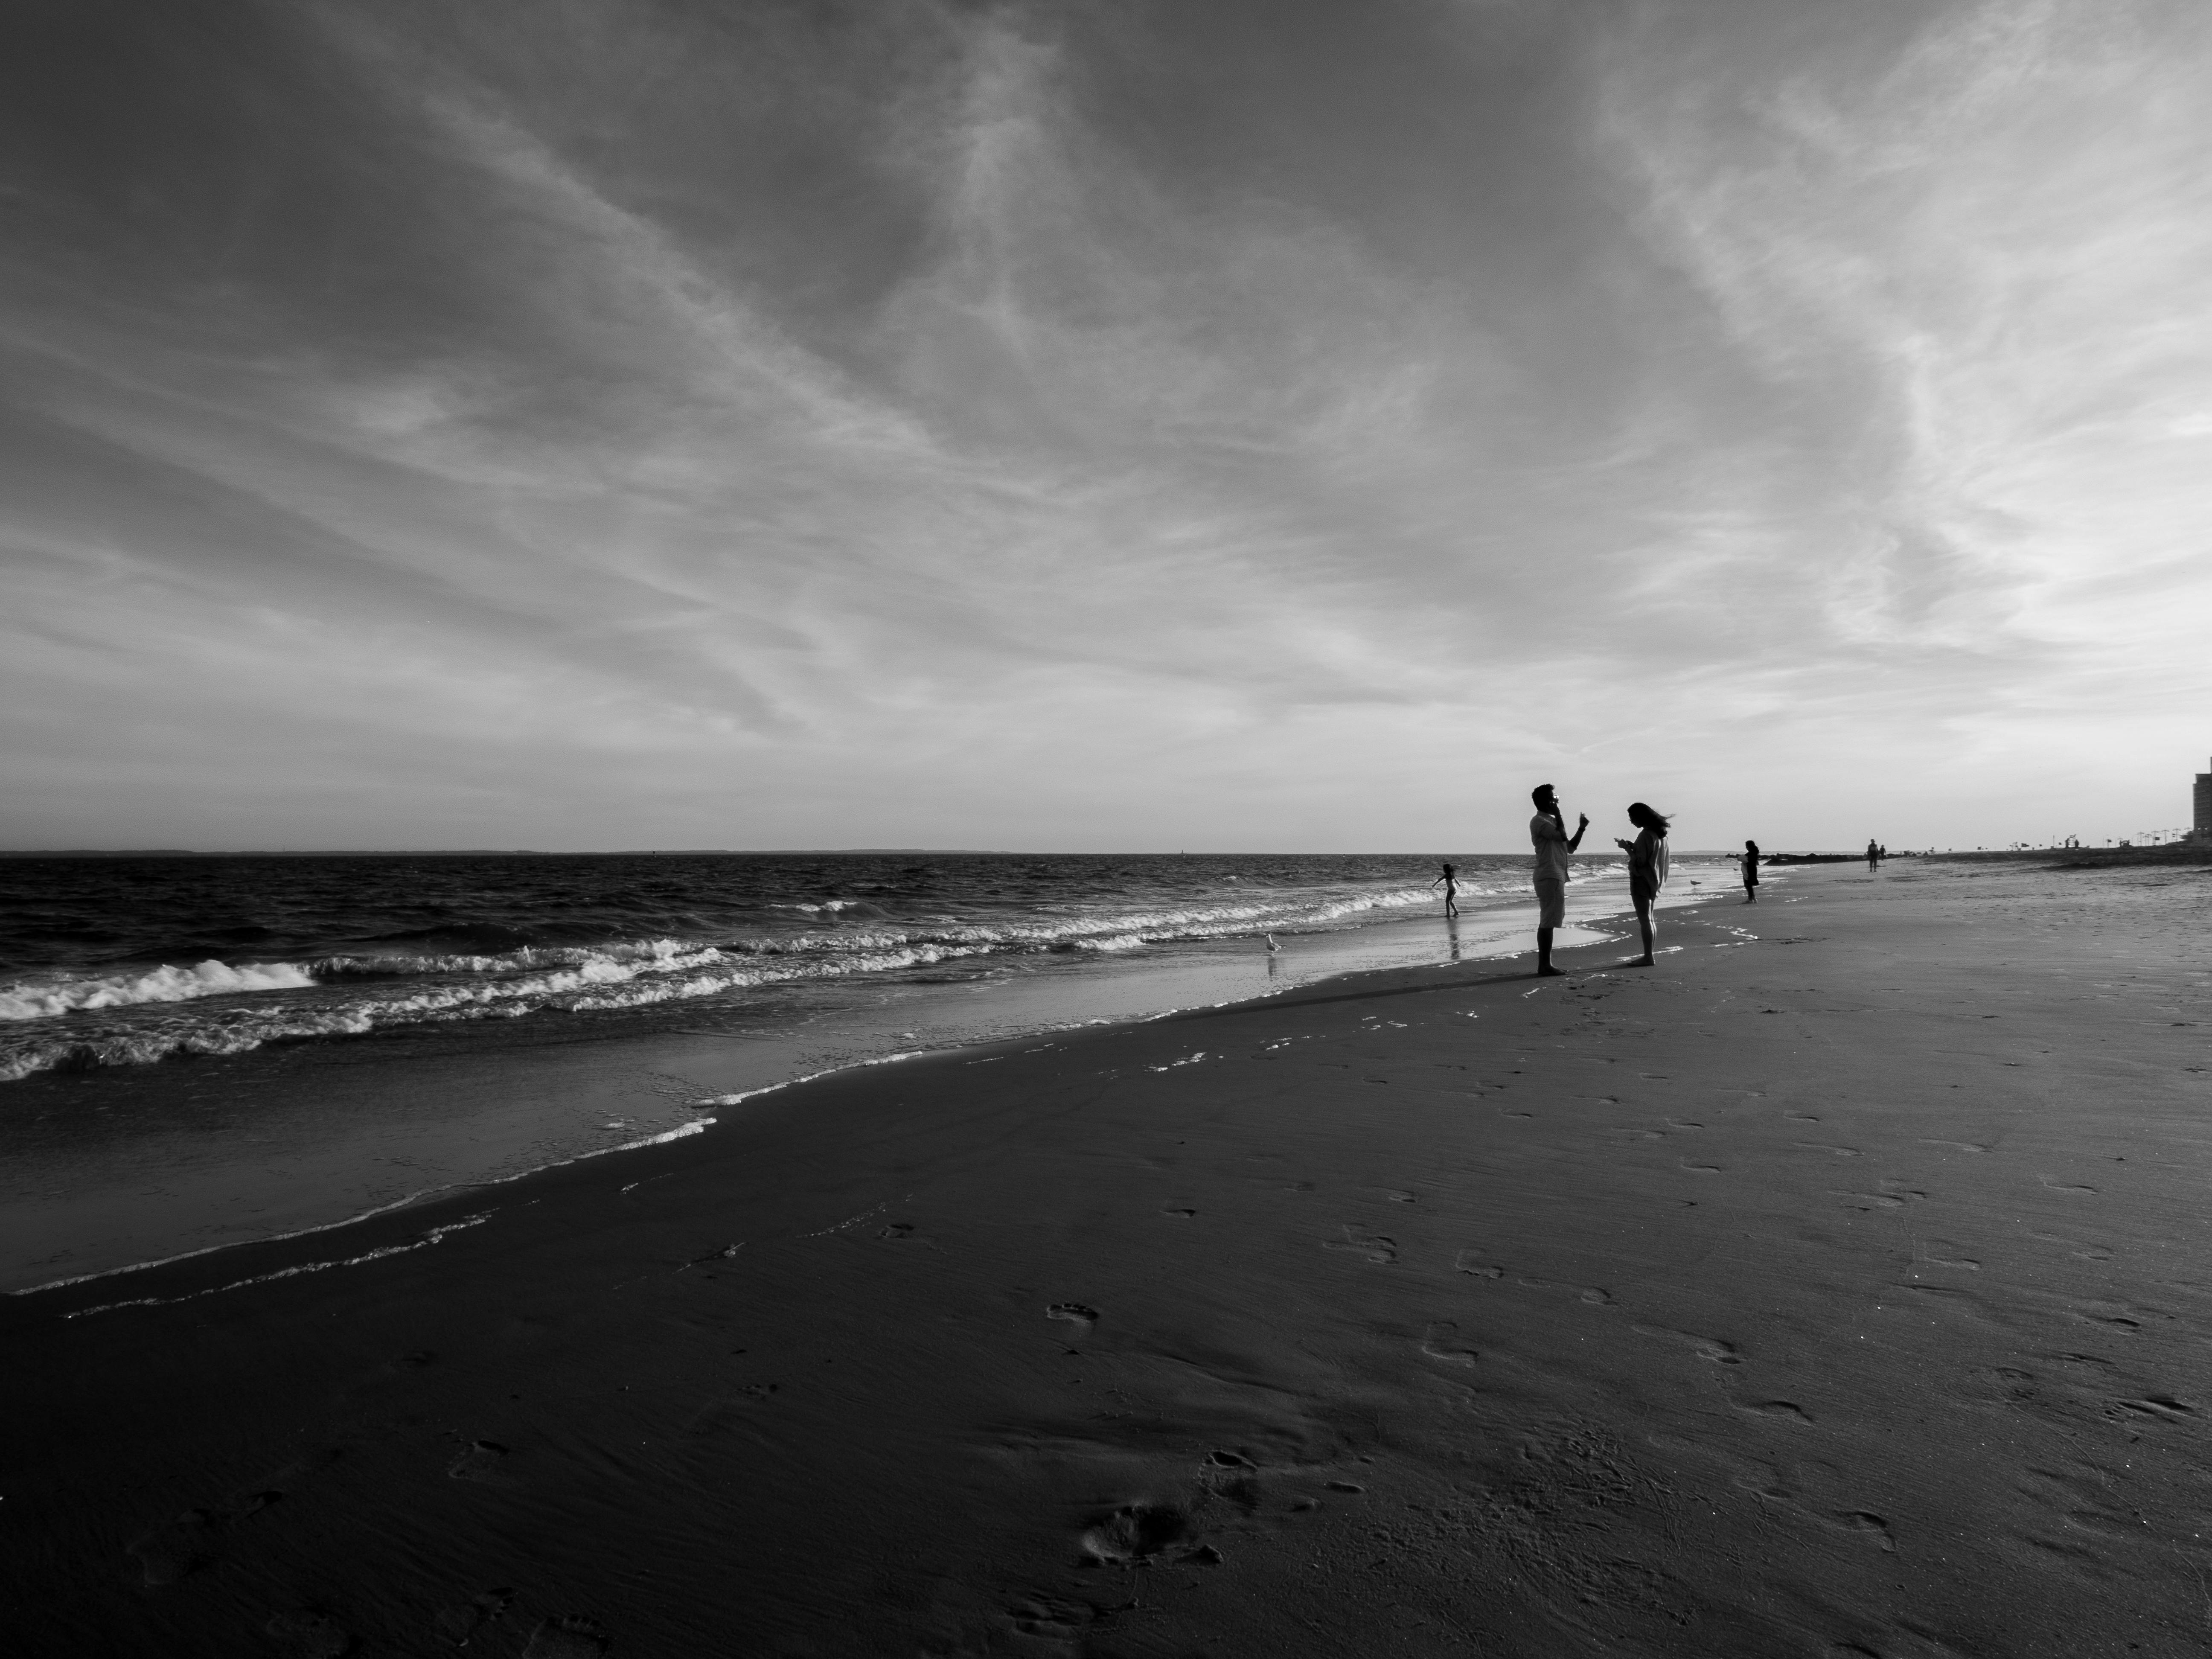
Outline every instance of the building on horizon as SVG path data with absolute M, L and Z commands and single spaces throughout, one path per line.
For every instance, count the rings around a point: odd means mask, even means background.
M 2212 840 L 2212 771 L 2196 775 L 2193 795 L 2193 824 L 2191 838 L 2198 840 Z

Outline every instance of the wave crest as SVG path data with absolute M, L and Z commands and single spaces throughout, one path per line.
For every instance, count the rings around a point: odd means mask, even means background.
M 311 988 L 316 981 L 310 969 L 296 964 L 251 963 L 234 965 L 210 959 L 191 966 L 164 966 L 134 974 L 19 984 L 0 991 L 0 1020 L 23 1020 L 52 1018 L 74 1012 L 191 1000 L 207 997 Z

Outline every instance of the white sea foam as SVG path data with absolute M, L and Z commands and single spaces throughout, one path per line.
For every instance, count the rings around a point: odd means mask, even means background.
M 316 982 L 309 970 L 291 963 L 247 963 L 233 965 L 209 959 L 193 966 L 163 966 L 134 974 L 21 982 L 0 990 L 0 1019 L 21 1020 L 51 1018 L 81 1010 L 95 1010 L 152 1003 L 175 1003 L 207 997 L 307 988 Z
M 682 967 L 696 958 L 714 954 L 714 946 L 664 938 L 631 941 L 617 941 L 586 946 L 529 946 L 496 954 L 389 952 L 368 955 L 337 955 L 317 959 L 306 966 L 318 978 L 421 976 L 444 974 L 500 975 L 565 967 L 585 969 L 604 963 Z
M 148 1062 L 178 1054 L 230 1055 L 282 1040 L 356 1035 L 395 1026 L 518 1017 L 542 1011 L 603 1012 L 726 994 L 763 985 L 896 971 L 993 953 L 1056 951 L 1120 955 L 1160 944 L 1344 925 L 1346 919 L 1434 903 L 1431 889 L 1408 885 L 1356 892 L 1238 894 L 1233 901 L 1046 915 L 1031 921 L 965 921 L 953 917 L 731 940 L 719 945 L 661 937 L 582 945 L 531 945 L 498 953 L 381 953 L 329 956 L 307 962 L 165 966 L 130 974 L 20 982 L 0 991 L 0 1020 L 53 1022 L 0 1044 L 0 1081 L 50 1070 Z M 144 1006 L 221 997 L 228 1000 L 196 1012 L 164 1016 Z M 858 903 L 837 899 L 810 908 L 823 915 Z M 89 1012 L 122 1010 L 106 1022 L 85 1023 Z M 414 981 L 379 994 L 376 981 Z

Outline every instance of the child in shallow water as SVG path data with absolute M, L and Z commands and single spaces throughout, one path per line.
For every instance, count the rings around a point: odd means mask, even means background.
M 1627 816 L 1641 832 L 1634 842 L 1616 839 L 1616 844 L 1627 854 L 1632 901 L 1635 907 L 1644 953 L 1627 965 L 1654 965 L 1655 927 L 1651 908 L 1668 875 L 1667 837 L 1670 821 L 1644 803 L 1636 802 L 1628 806 Z
M 1456 917 L 1458 914 L 1455 901 L 1456 883 L 1455 865 L 1445 861 L 1442 866 L 1442 875 L 1430 884 L 1432 888 L 1441 884 L 1444 890 L 1444 913 L 1447 917 Z

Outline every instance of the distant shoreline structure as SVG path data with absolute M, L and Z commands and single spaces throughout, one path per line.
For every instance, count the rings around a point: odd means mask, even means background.
M 2159 843 L 2132 846 L 2021 848 L 1921 854 L 1920 857 L 1934 861 L 1997 862 L 2045 865 L 2049 867 L 2068 869 L 2212 863 L 2212 839 L 2193 837 Z

